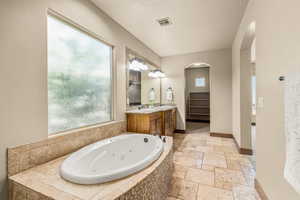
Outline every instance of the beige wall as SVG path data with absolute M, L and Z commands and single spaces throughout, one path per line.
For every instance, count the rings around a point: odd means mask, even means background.
M 231 49 L 225 49 L 213 51 L 203 52 L 167 57 L 162 58 L 162 69 L 166 74 L 167 78 L 162 79 L 162 102 L 166 104 L 165 92 L 170 85 L 173 88 L 175 97 L 175 102 L 178 106 L 177 125 L 177 129 L 185 129 L 185 77 L 184 72 L 185 68 L 193 63 L 197 63 L 201 62 L 210 64 L 211 66 L 210 70 L 211 92 L 211 132 L 228 133 L 232 133 L 231 108 L 231 96 L 232 98 L 231 89 Z
M 117 83 L 116 102 L 117 120 L 123 120 L 126 106 L 125 46 L 128 46 L 160 67 L 160 57 L 153 52 L 110 18 L 88 1 L 84 0 L 29 0 L 25 1 L 13 0 L 2 0 L 0 3 L 0 22 L 1 26 L 0 37 L 0 89 L 1 93 L 0 102 L 0 193 L 0 200 L 5 199 L 6 189 L 6 148 L 26 143 L 34 142 L 48 137 L 47 132 L 47 68 L 46 39 L 47 35 L 46 28 L 47 7 L 60 13 L 102 37 L 102 38 L 115 46 L 117 74 L 116 75 Z
M 245 77 L 241 76 L 241 73 L 246 74 L 241 69 L 241 60 L 240 58 L 241 54 L 241 50 L 242 44 L 246 42 L 244 39 L 247 34 L 249 30 L 249 26 L 251 22 L 255 21 L 254 12 L 254 0 L 250 0 L 239 28 L 232 46 L 232 106 L 232 122 L 233 134 L 240 147 L 245 148 L 249 148 L 245 144 L 248 142 L 242 142 L 241 131 L 242 127 L 241 126 L 241 113 L 242 111 L 241 106 L 242 106 L 241 102 L 241 98 L 244 94 L 241 86 L 241 82 Z
M 240 89 L 241 113 L 240 115 L 241 119 L 240 118 L 241 124 L 240 126 L 241 130 L 241 138 L 240 143 L 242 147 L 248 149 L 252 149 L 251 127 L 252 117 L 252 110 L 251 87 L 251 83 L 252 69 L 253 65 L 251 63 L 251 50 L 249 49 L 244 49 L 240 51 L 240 84 Z
M 267 0 L 263 1 L 257 0 L 251 0 L 233 44 L 233 125 L 235 137 L 239 139 L 239 119 L 239 113 L 240 105 L 239 98 L 240 92 L 239 88 L 242 77 L 240 77 L 240 46 L 247 28 L 251 21 L 256 20 L 256 38 L 256 65 L 257 87 L 257 97 L 264 97 L 264 107 L 257 107 L 256 124 L 256 142 L 257 178 L 270 200 L 296 200 L 300 199 L 300 195 L 290 186 L 284 178 L 283 173 L 285 158 L 285 143 L 284 120 L 284 113 L 283 82 L 278 81 L 278 77 L 282 75 L 286 75 L 300 70 L 300 58 L 299 54 L 300 50 L 300 28 L 299 24 L 300 12 L 299 13 L 300 2 L 295 0 L 288 0 L 284 1 L 278 0 Z
M 283 75 L 287 76 L 296 72 L 300 73 L 300 28 L 299 24 L 300 14 L 299 10 L 300 6 L 300 1 L 296 0 L 263 0 L 265 1 L 256 0 L 255 4 L 257 23 L 257 59 L 256 63 L 257 81 L 257 86 L 258 97 L 264 97 L 264 107 L 257 110 L 257 177 L 271 200 L 300 200 L 300 194 L 295 192 L 283 177 L 283 170 L 285 159 L 285 144 L 284 113 L 283 82 L 278 81 L 279 76 Z

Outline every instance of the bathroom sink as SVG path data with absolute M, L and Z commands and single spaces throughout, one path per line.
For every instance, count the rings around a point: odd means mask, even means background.
M 126 113 L 146 113 L 146 114 L 155 112 L 164 111 L 171 109 L 176 108 L 175 106 L 163 105 L 165 106 L 161 106 L 150 108 L 137 109 L 133 110 L 126 111 Z
M 164 106 L 160 106 L 160 110 L 167 110 L 175 108 L 175 106 L 172 106 L 166 105 Z
M 147 108 L 145 109 L 141 109 L 141 111 L 148 112 L 152 112 L 158 110 L 157 108 Z
M 143 109 L 139 109 L 128 111 L 126 112 L 129 113 L 151 113 L 159 111 L 159 109 L 155 108 L 145 108 Z

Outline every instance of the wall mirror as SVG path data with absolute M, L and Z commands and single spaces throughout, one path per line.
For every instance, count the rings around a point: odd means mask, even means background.
M 127 107 L 131 107 L 145 105 L 152 106 L 157 105 L 161 103 L 161 79 L 165 75 L 159 70 L 160 69 L 148 60 L 129 49 L 126 50 L 127 62 Z

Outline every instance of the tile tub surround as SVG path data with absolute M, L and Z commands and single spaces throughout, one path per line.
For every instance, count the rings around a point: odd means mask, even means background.
M 102 184 L 88 185 L 80 185 L 68 182 L 61 178 L 59 174 L 59 167 L 63 161 L 67 156 L 62 157 L 41 165 L 35 167 L 10 177 L 9 179 L 10 189 L 10 199 L 13 200 L 75 200 L 127 200 L 140 200 L 144 199 L 151 200 L 165 200 L 168 194 L 167 192 L 171 183 L 173 171 L 173 139 L 168 137 L 164 147 L 164 151 L 158 160 L 145 169 L 137 173 L 126 178 Z
M 171 188 L 167 200 L 261 200 L 261 199 L 255 189 L 254 183 L 255 177 L 255 171 L 249 159 L 251 156 L 239 154 L 234 141 L 232 138 L 211 137 L 209 133 L 202 128 L 186 134 L 175 134 L 174 137 L 174 171 Z
M 8 148 L 8 160 L 7 158 L 8 166 L 7 168 L 8 172 L 8 177 L 14 175 L 23 171 L 39 165 L 43 164 L 52 160 L 63 156 L 75 151 L 87 145 L 98 141 L 107 138 L 119 135 L 126 131 L 126 121 L 121 121 L 117 122 L 110 122 L 105 124 L 79 129 L 55 136 L 52 136 L 42 141 L 34 143 L 19 146 L 12 148 Z

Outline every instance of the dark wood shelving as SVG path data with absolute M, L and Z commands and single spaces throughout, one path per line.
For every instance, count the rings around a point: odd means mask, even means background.
M 189 106 L 192 108 L 209 108 L 209 106 Z
M 205 116 L 209 116 L 210 114 L 209 113 L 205 114 L 201 113 L 190 113 L 190 115 L 196 115 Z
M 210 99 L 189 99 L 192 101 L 208 101 Z
M 189 95 L 187 105 L 187 119 L 190 120 L 209 121 L 210 119 L 210 100 L 209 102 L 210 93 L 208 92 L 191 92 L 193 93 L 189 93 Z

